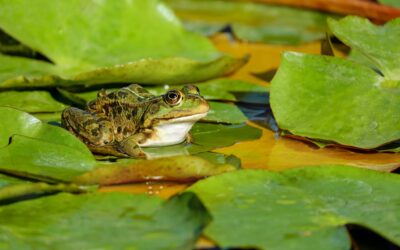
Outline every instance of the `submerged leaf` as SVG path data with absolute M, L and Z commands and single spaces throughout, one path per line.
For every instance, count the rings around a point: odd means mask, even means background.
M 168 249 L 187 250 L 192 249 L 202 229 L 209 220 L 209 215 L 195 195 L 191 194 L 186 194 L 175 197 L 168 201 L 164 202 L 159 198 L 142 195 L 135 195 L 123 193 L 103 193 L 79 195 L 62 194 L 0 207 L 0 244 L 7 249 L 15 249 L 28 248 L 34 246 L 38 248 L 67 249 L 98 249 L 102 248 L 113 249 Z
M 11 1 L 0 1 L 2 8 L 0 15 L 0 27 L 16 39 L 48 57 L 55 65 L 30 59 L 5 56 L 0 56 L 0 80 L 1 84 L 0 88 L 87 85 L 110 83 L 133 82 L 145 84 L 178 83 L 200 81 L 231 73 L 246 61 L 222 55 L 214 48 L 211 42 L 197 34 L 185 31 L 179 21 L 165 5 L 157 0 L 143 1 L 88 1 L 84 2 L 76 0 L 56 2 L 49 0 L 40 0 L 34 3 L 26 0 Z
M 110 164 L 106 164 L 94 170 L 77 177 L 73 181 L 76 183 L 85 185 L 90 184 L 110 185 L 137 182 L 143 182 L 151 180 L 158 180 L 184 182 L 188 182 L 223 173 L 236 170 L 235 166 L 228 163 L 224 160 L 218 159 L 219 160 L 213 159 L 214 163 L 198 156 L 178 156 L 174 157 L 162 158 L 151 160 L 123 160 Z
M 165 0 L 187 24 L 186 27 L 195 31 L 204 31 L 208 35 L 212 31 L 230 24 L 235 35 L 240 39 L 255 42 L 264 42 L 274 44 L 297 44 L 321 39 L 325 36 L 326 28 L 326 14 L 314 11 L 259 3 L 254 3 L 234 1 L 210 0 Z
M 321 249 L 344 250 L 350 249 L 350 241 L 345 229 L 344 224 L 358 224 L 373 230 L 394 243 L 400 245 L 400 214 L 398 207 L 400 200 L 400 195 L 392 190 L 400 189 L 400 179 L 397 175 L 385 174 L 374 171 L 341 166 L 323 166 L 319 167 L 308 167 L 284 171 L 279 173 L 259 170 L 243 170 L 214 177 L 198 182 L 188 190 L 196 193 L 210 212 L 213 220 L 205 230 L 206 236 L 213 240 L 222 248 L 244 248 L 251 247 L 259 249 Z

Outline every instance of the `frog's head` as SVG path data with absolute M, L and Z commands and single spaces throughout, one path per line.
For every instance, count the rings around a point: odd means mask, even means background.
M 150 127 L 156 125 L 174 123 L 178 123 L 189 122 L 193 123 L 206 116 L 209 110 L 209 106 L 206 100 L 201 96 L 198 88 L 194 85 L 186 85 L 180 90 L 170 90 L 168 91 L 154 102 L 149 105 L 144 118 L 144 127 Z

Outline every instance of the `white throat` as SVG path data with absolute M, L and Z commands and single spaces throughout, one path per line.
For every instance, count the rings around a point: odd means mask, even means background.
M 154 132 L 154 136 L 148 139 L 143 143 L 138 145 L 142 147 L 164 146 L 178 144 L 183 142 L 194 123 L 207 115 L 207 113 L 201 113 L 203 114 L 198 114 L 190 116 L 182 117 L 169 120 L 161 123 L 157 125 L 153 128 Z

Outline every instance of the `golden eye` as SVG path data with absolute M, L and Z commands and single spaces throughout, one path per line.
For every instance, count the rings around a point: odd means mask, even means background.
M 164 100 L 170 105 L 177 105 L 181 102 L 182 98 L 182 94 L 179 91 L 175 90 L 169 90 L 164 96 Z

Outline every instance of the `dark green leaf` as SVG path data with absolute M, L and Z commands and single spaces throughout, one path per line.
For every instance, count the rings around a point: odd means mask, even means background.
M 342 166 L 322 166 L 320 167 L 308 167 L 290 170 L 278 173 L 260 170 L 243 170 L 214 177 L 198 182 L 188 190 L 197 194 L 211 214 L 213 220 L 205 232 L 207 237 L 215 241 L 219 246 L 229 248 L 286 249 L 321 249 L 344 250 L 350 249 L 350 241 L 345 229 L 344 225 L 349 223 L 361 225 L 374 231 L 398 245 L 400 244 L 400 213 L 398 207 L 400 203 L 400 195 L 392 190 L 400 189 L 400 176 L 368 170 Z
M 3 248 L 12 249 L 36 248 L 41 249 L 150 249 L 154 250 L 163 249 L 189 250 L 193 248 L 202 228 L 209 220 L 209 215 L 195 195 L 191 194 L 185 194 L 164 202 L 160 198 L 122 193 L 103 193 L 80 195 L 63 194 L 4 206 L 0 208 L 0 243 Z

